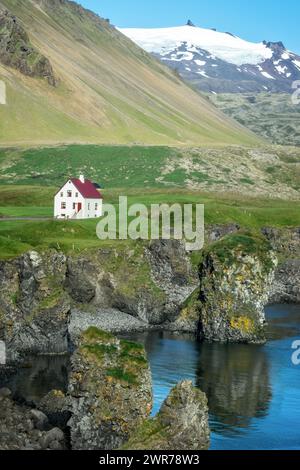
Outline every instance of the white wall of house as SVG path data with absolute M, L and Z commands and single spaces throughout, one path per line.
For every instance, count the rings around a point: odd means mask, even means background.
M 85 200 L 82 213 L 82 217 L 78 217 L 81 218 L 87 219 L 90 218 L 98 218 L 102 216 L 102 199 L 85 199 Z
M 72 218 L 77 219 L 81 219 L 96 218 L 101 217 L 102 213 L 102 199 L 85 199 L 80 193 L 72 181 L 68 181 L 60 191 L 56 195 L 54 199 L 54 217 L 61 219 L 68 219 Z

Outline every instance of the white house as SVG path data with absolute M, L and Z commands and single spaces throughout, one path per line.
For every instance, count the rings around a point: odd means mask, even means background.
M 81 174 L 79 178 L 70 178 L 56 194 L 54 198 L 54 217 L 60 219 L 79 219 L 98 218 L 102 216 L 102 204 L 103 198 L 100 192 L 97 188 L 97 185 L 86 179 Z

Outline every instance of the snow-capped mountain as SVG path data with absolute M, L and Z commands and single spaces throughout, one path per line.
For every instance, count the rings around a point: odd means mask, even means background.
M 242 39 L 230 33 L 196 27 L 189 21 L 186 26 L 156 29 L 120 29 L 120 31 L 144 49 L 157 57 L 164 63 L 177 71 L 184 79 L 189 81 L 204 91 L 222 93 L 271 91 L 272 92 L 292 92 L 292 82 L 300 79 L 300 56 L 288 51 L 281 42 L 269 42 L 253 43 Z

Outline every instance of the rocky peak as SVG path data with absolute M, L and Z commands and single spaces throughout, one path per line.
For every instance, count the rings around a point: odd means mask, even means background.
M 271 42 L 263 41 L 263 45 L 264 44 L 269 48 L 275 51 L 278 51 L 282 52 L 286 50 L 285 46 L 281 41 L 275 42 Z
M 187 26 L 196 27 L 196 25 L 189 19 L 186 24 Z

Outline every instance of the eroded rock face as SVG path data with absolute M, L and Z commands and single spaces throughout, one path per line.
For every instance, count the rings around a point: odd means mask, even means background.
M 51 86 L 56 86 L 56 81 L 52 67 L 48 59 L 36 50 L 31 44 L 27 33 L 15 16 L 0 7 L 0 62 L 7 66 L 13 67 L 18 70 L 23 74 L 28 76 L 45 78 Z
M 265 321 L 264 306 L 267 304 L 277 262 L 277 258 L 266 240 L 262 237 L 244 233 L 238 233 L 225 238 L 211 246 L 204 252 L 199 271 L 200 279 L 200 304 L 199 309 L 200 313 L 199 332 L 199 337 L 210 341 L 231 342 L 263 342 L 265 338 L 264 327 Z
M 58 428 L 51 428 L 47 418 L 41 411 L 16 404 L 11 397 L 8 389 L 0 389 L 0 450 L 62 450 L 66 449 L 66 439 L 64 433 Z
M 138 344 L 119 340 L 112 335 L 92 327 L 83 333 L 79 347 L 72 357 L 72 369 L 69 382 L 69 396 L 72 416 L 69 422 L 72 448 L 80 450 L 85 449 L 100 449 L 107 450 L 119 448 L 128 438 L 133 431 L 150 413 L 152 406 L 152 392 L 151 375 L 144 348 Z
M 122 449 L 129 450 L 208 450 L 210 441 L 210 432 L 208 422 L 208 408 L 206 395 L 198 389 L 193 386 L 191 381 L 183 381 L 175 386 L 165 401 L 156 417 L 147 419 L 136 430 Z
M 278 253 L 279 263 L 275 273 L 274 283 L 270 292 L 269 303 L 300 303 L 300 228 L 290 229 L 264 228 L 262 232 L 269 242 L 274 250 Z
M 101 323 L 103 318 L 108 318 L 106 327 L 115 331 L 123 331 L 127 328 L 140 330 L 148 327 L 161 325 L 173 319 L 179 311 L 181 304 L 197 286 L 197 275 L 180 243 L 171 241 L 160 241 L 148 247 L 143 243 L 138 242 L 131 248 L 122 246 L 118 249 L 102 249 L 76 256 L 67 256 L 54 250 L 42 253 L 31 251 L 14 260 L 0 262 L 0 339 L 6 342 L 9 362 L 16 360 L 24 353 L 60 353 L 68 350 L 70 310 L 82 312 L 76 318 L 76 335 L 87 328 L 86 317 L 93 315 L 93 325 L 98 325 L 97 314 Z M 123 316 L 127 320 L 122 324 Z
M 70 309 L 70 300 L 62 286 L 66 270 L 66 259 L 64 255 L 55 251 L 42 255 L 32 251 L 13 261 L 0 263 L 0 329 L 1 339 L 6 342 L 7 358 L 9 362 L 19 359 L 20 355 L 28 353 L 60 353 L 68 350 L 68 325 Z

